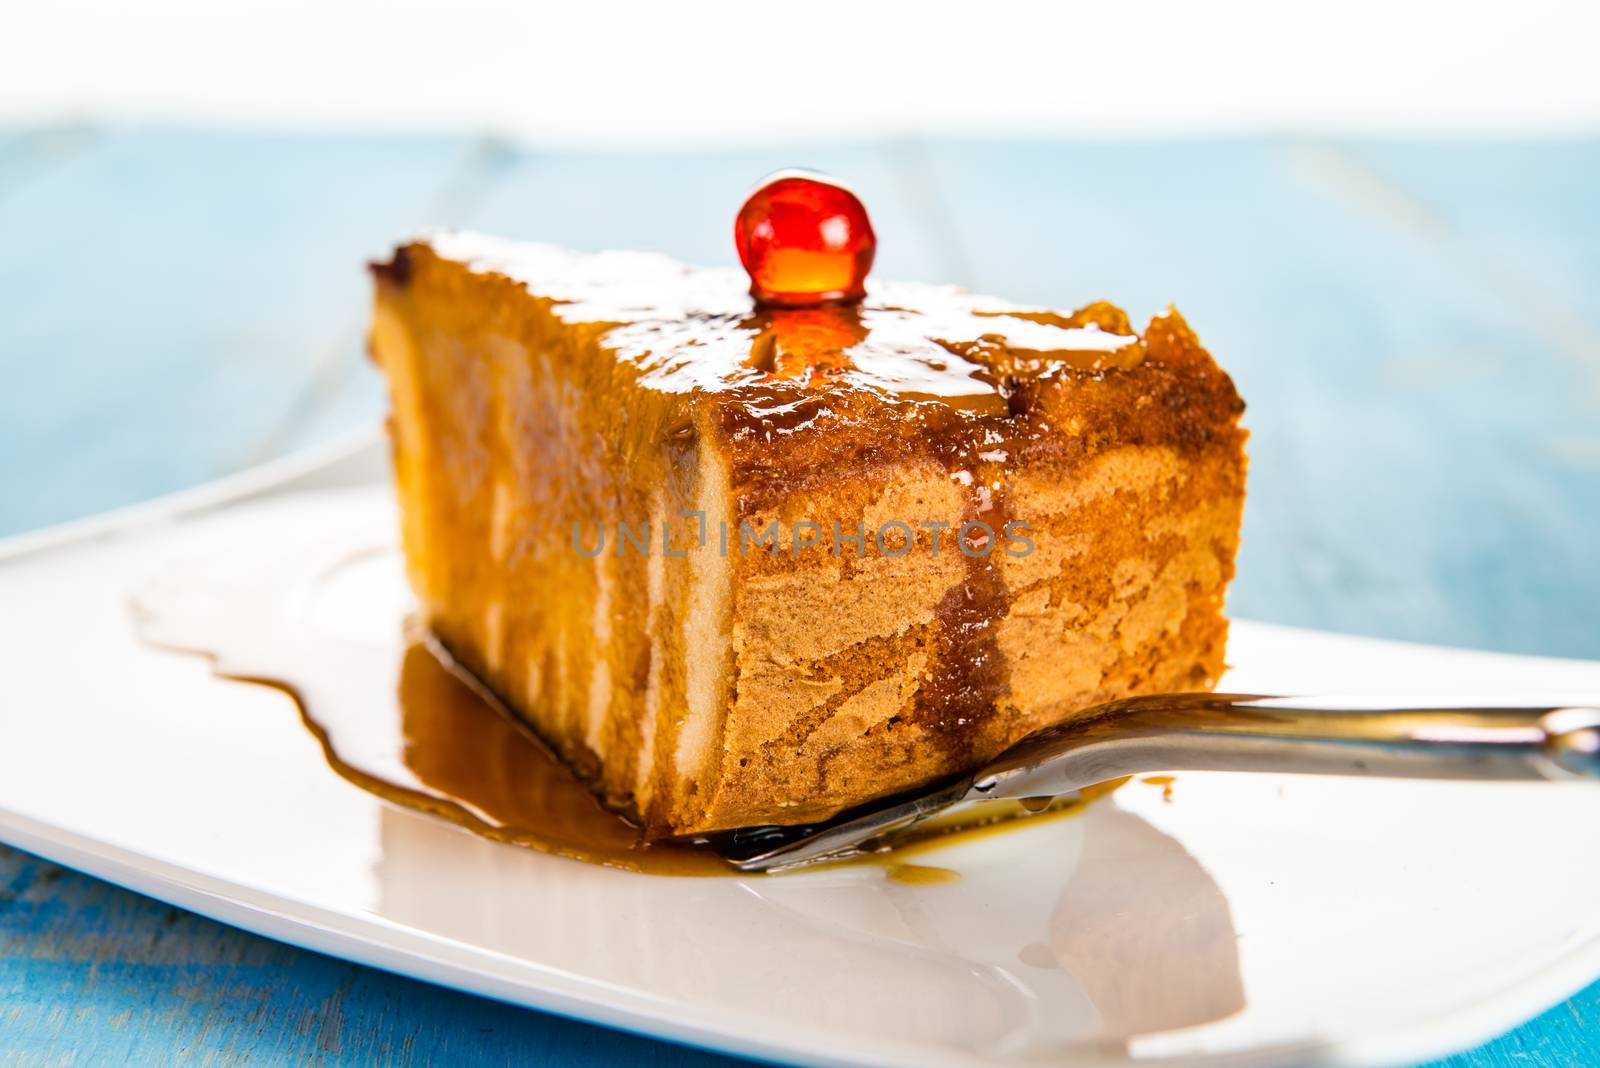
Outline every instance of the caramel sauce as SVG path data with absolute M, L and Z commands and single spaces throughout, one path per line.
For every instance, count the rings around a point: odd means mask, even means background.
M 485 838 L 583 861 L 649 874 L 685 876 L 742 875 L 703 840 L 648 840 L 631 821 L 603 806 L 584 783 L 419 626 L 407 625 L 407 641 L 389 657 L 398 659 L 394 689 L 374 684 L 369 700 L 358 699 L 352 689 L 327 684 L 354 671 L 378 672 L 389 658 L 352 655 L 334 645 L 287 645 L 266 659 L 281 666 L 273 675 L 222 673 L 234 679 L 280 690 L 295 700 L 303 722 L 320 744 L 329 766 L 347 781 L 390 802 L 441 817 Z M 1081 797 L 1056 799 L 1043 808 L 1003 800 L 939 813 L 861 858 L 830 865 L 880 864 L 894 881 L 926 886 L 954 881 L 960 874 L 944 869 L 904 863 L 904 859 L 931 848 L 1080 810 L 1086 802 L 1121 785 L 1119 780 L 1082 791 Z M 213 651 L 163 628 L 164 619 L 145 617 L 146 639 L 165 647 L 194 652 Z M 253 639 L 270 643 L 271 634 L 252 631 Z M 318 700 L 321 693 L 341 694 L 342 700 Z
M 636 826 L 609 810 L 529 730 L 496 707 L 426 639 L 414 638 L 402 653 L 395 705 L 323 707 L 309 705 L 291 680 L 253 680 L 277 685 L 297 697 L 305 723 L 321 743 L 330 767 L 347 780 L 392 802 L 438 815 L 487 838 L 590 862 L 658 875 L 727 875 L 733 870 L 709 849 L 691 844 L 646 841 Z
M 1010 690 L 1009 663 L 997 643 L 997 622 L 1009 611 L 1010 597 L 1000 570 L 998 549 L 992 546 L 985 556 L 963 556 L 965 579 L 950 589 L 939 602 L 934 614 L 941 625 L 934 639 L 928 679 L 916 692 L 913 708 L 915 717 L 926 729 L 929 736 L 954 756 L 970 750 L 969 740 L 997 714 L 998 704 Z M 999 539 L 1007 518 L 1000 490 L 982 486 L 990 492 L 972 494 L 963 521 L 984 521 Z M 985 537 L 975 530 L 972 538 Z
M 938 814 L 917 825 L 906 836 L 896 839 L 886 856 L 898 862 L 956 842 L 969 841 L 1009 831 L 1019 826 L 1078 815 L 1090 803 L 1115 791 L 1129 781 L 1129 777 L 1122 777 L 1084 788 L 1075 796 L 1053 798 L 1042 806 L 1025 801 L 992 801 Z
M 960 873 L 947 868 L 912 864 L 898 863 L 887 866 L 887 876 L 890 881 L 909 885 L 928 886 L 946 885 L 960 880 Z
M 1167 802 L 1172 801 L 1174 794 L 1172 785 L 1176 780 L 1174 776 L 1168 775 L 1151 775 L 1143 777 L 1140 781 L 1149 785 L 1161 787 L 1163 792 L 1163 800 Z
M 582 255 L 549 245 L 503 241 L 470 233 L 442 233 L 427 239 L 436 254 L 529 286 L 565 323 L 592 325 L 604 333 L 604 345 L 639 374 L 640 384 L 668 395 L 704 391 L 736 398 L 755 421 L 771 415 L 770 429 L 782 430 L 786 408 L 801 398 L 800 391 L 825 385 L 836 403 L 841 392 L 861 391 L 889 401 L 939 401 L 1005 415 L 1009 383 L 1066 370 L 1084 373 L 1133 368 L 1144 361 L 1145 346 L 1125 323 L 1102 315 L 1082 318 L 973 295 L 952 287 L 894 282 L 869 284 L 861 303 L 808 309 L 758 307 L 749 294 L 749 279 L 740 271 L 686 267 L 662 256 L 637 251 Z M 406 274 L 410 259 L 399 252 L 385 271 Z M 776 339 L 787 358 L 772 350 Z

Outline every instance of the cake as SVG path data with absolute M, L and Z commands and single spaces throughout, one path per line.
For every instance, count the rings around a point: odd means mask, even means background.
M 408 242 L 375 268 L 376 310 L 370 346 L 392 392 L 390 427 L 406 564 L 422 618 L 449 652 L 523 718 L 604 800 L 655 836 L 681 836 L 755 825 L 805 823 L 978 766 L 1027 733 L 1101 701 L 1137 693 L 1210 688 L 1224 668 L 1224 589 L 1233 572 L 1245 477 L 1240 397 L 1180 315 L 1168 309 L 1139 331 L 1109 303 L 1059 313 L 927 284 L 871 284 L 860 301 L 791 308 L 757 304 L 746 276 L 634 252 L 589 254 L 452 232 Z

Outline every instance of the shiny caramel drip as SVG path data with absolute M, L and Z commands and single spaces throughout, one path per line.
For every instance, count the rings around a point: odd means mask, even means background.
M 1005 414 L 1003 395 L 1020 381 L 1062 372 L 1084 374 L 1131 369 L 1145 360 L 1145 347 L 1118 310 L 1098 303 L 1072 313 L 1022 307 L 948 287 L 890 282 L 872 285 L 860 303 L 808 308 L 758 307 L 746 291 L 747 280 L 740 272 L 689 268 L 649 253 L 616 252 L 587 256 L 544 245 L 504 242 L 471 234 L 439 234 L 429 241 L 435 253 L 531 286 L 553 303 L 552 311 L 569 324 L 593 324 L 621 363 L 632 368 L 646 387 L 669 395 L 705 391 L 740 401 L 754 422 L 770 410 L 781 419 L 799 388 L 840 393 L 862 392 L 891 401 L 938 401 Z M 385 272 L 407 275 L 411 253 L 402 248 Z
M 741 874 L 702 841 L 647 840 L 633 823 L 602 806 L 591 791 L 531 731 L 496 704 L 476 681 L 425 635 L 415 635 L 401 654 L 394 703 L 362 708 L 358 704 L 324 707 L 307 703 L 301 695 L 320 691 L 312 677 L 347 669 L 340 656 L 310 657 L 293 677 L 242 679 L 282 690 L 297 700 L 304 722 L 318 740 L 332 769 L 350 782 L 393 803 L 439 816 L 488 839 L 583 861 L 655 875 L 701 876 Z M 883 863 L 891 879 L 921 885 L 950 882 L 959 875 L 902 861 L 923 849 L 1077 811 L 1083 803 L 1120 785 L 1118 781 L 1084 791 L 1081 798 L 1059 800 L 1038 815 L 1013 802 L 992 802 L 933 817 L 859 863 Z
M 731 870 L 714 854 L 695 845 L 645 841 L 637 827 L 602 806 L 591 792 L 528 730 L 492 705 L 455 669 L 443 662 L 428 643 L 416 640 L 403 653 L 397 691 L 398 731 L 393 735 L 402 762 L 416 780 L 404 784 L 377 772 L 377 762 L 360 761 L 328 741 L 345 733 L 329 722 L 342 714 L 337 708 L 302 708 L 307 723 L 323 742 L 325 754 L 334 770 L 356 784 L 394 802 L 433 813 L 491 839 L 585 861 L 654 874 L 721 875 Z M 382 741 L 367 727 L 368 741 Z

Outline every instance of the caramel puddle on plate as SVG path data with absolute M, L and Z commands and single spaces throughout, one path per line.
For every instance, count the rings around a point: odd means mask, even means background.
M 689 844 L 646 841 L 634 825 L 606 808 L 529 729 L 496 706 L 443 652 L 408 629 L 409 642 L 401 653 L 396 700 L 323 705 L 305 696 L 319 690 L 305 679 L 251 679 L 288 691 L 298 702 L 304 722 L 320 742 L 329 765 L 343 778 L 391 802 L 440 816 L 486 838 L 549 853 L 635 871 L 675 875 L 724 875 L 734 871 L 711 850 Z M 306 672 L 342 670 L 337 656 L 306 664 Z
M 1174 797 L 1173 784 L 1177 779 L 1171 775 L 1150 775 L 1139 779 L 1142 783 L 1163 788 L 1163 800 L 1170 803 Z
M 304 649 L 278 677 L 255 674 L 229 676 L 278 689 L 292 697 L 334 771 L 352 783 L 393 803 L 439 816 L 486 838 L 584 861 L 652 874 L 689 876 L 742 875 L 706 845 L 685 841 L 647 841 L 633 823 L 602 806 L 588 788 L 526 727 L 418 627 L 407 626 L 407 642 L 399 653 L 397 690 L 374 686 L 371 700 L 355 700 L 348 688 L 325 686 L 329 673 L 345 674 L 371 662 L 346 660 L 336 649 Z M 903 862 L 926 848 L 1075 812 L 1092 798 L 1120 786 L 1121 780 L 1085 790 L 1081 799 L 1060 799 L 1034 815 L 1019 802 L 991 802 L 935 816 L 867 857 L 837 863 L 882 865 L 892 881 L 934 886 L 959 880 L 959 872 Z M 344 700 L 318 700 L 320 693 L 340 693 Z
M 1041 799 L 987 802 L 941 813 L 888 840 L 881 849 L 867 856 L 815 865 L 816 870 L 868 864 L 882 865 L 890 881 L 910 885 L 946 885 L 960 880 L 961 872 L 941 867 L 909 863 L 907 859 L 952 843 L 972 840 L 1024 826 L 1079 814 L 1091 802 L 1114 791 L 1129 781 L 1130 777 L 1123 777 L 1086 787 L 1077 796 L 1051 799 L 1041 805 Z
M 892 881 L 909 885 L 942 885 L 959 881 L 961 877 L 960 873 L 949 868 L 902 863 L 892 863 L 887 866 L 887 877 Z

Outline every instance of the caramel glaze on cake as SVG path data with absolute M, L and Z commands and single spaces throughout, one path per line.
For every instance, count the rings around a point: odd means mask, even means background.
M 1240 397 L 1180 316 L 1168 310 L 1137 335 L 1120 309 L 1097 303 L 1069 314 L 1029 309 L 939 286 L 878 284 L 861 305 L 785 311 L 756 309 L 741 275 L 638 253 L 587 254 L 450 233 L 407 244 L 378 267 L 372 350 L 391 383 L 394 456 L 409 577 L 433 632 L 612 804 L 657 836 L 811 820 L 975 766 L 1030 731 L 1102 700 L 1141 692 L 1210 688 L 1224 667 L 1224 588 L 1233 571 L 1245 474 Z M 975 519 L 997 532 L 986 556 L 958 552 L 956 530 Z M 765 534 L 776 519 L 776 549 L 739 533 Z M 983 550 L 982 528 L 971 527 L 967 552 Z

